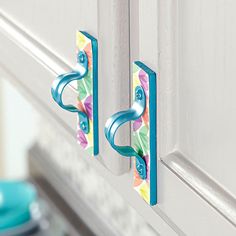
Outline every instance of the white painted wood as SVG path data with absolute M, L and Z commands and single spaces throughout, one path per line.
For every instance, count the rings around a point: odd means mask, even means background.
M 130 168 L 130 160 L 119 155 L 113 150 L 108 142 L 104 137 L 104 130 L 105 124 L 109 117 L 118 111 L 125 110 L 130 106 L 129 65 L 129 0 L 99 0 L 98 9 L 98 28 L 99 50 L 99 74 L 100 78 L 99 89 L 99 99 L 100 113 L 99 117 L 100 127 L 100 149 L 101 155 L 106 156 L 105 163 L 111 170 L 115 170 L 116 174 L 124 173 L 126 171 Z M 117 133 L 116 142 L 120 145 L 130 145 L 130 129 L 128 125 L 125 126 L 121 127 Z
M 47 46 L 51 51 L 58 55 L 66 62 L 70 65 L 73 66 L 75 62 L 75 50 L 76 46 L 75 41 L 76 30 L 85 30 L 96 38 L 98 35 L 98 23 L 97 0 L 73 1 L 69 4 L 64 0 L 54 0 L 50 1 L 44 0 L 37 0 L 33 1 L 27 0 L 22 0 L 18 2 L 11 0 L 1 0 L 0 9 L 24 29 L 37 38 L 40 43 Z
M 193 101 L 201 100 L 202 104 L 207 98 L 207 92 L 203 100 L 199 97 L 190 79 L 186 77 L 184 83 L 180 71 L 188 70 L 192 57 L 196 60 L 195 56 L 187 51 L 185 45 L 199 42 L 199 38 L 205 36 L 196 34 L 191 38 L 186 37 L 182 43 L 183 32 L 180 29 L 186 25 L 189 26 L 188 30 L 195 32 L 195 23 L 189 23 L 189 18 L 194 17 L 195 21 L 201 21 L 203 25 L 207 17 L 200 19 L 202 14 L 192 14 L 195 10 L 195 5 L 208 5 L 207 1 L 174 1 L 170 0 L 148 1 L 140 0 L 134 1 L 131 11 L 131 39 L 137 38 L 138 43 L 134 43 L 133 55 L 131 45 L 131 54 L 134 59 L 139 59 L 158 72 L 158 141 L 158 154 L 163 161 L 159 162 L 158 169 L 159 183 L 158 187 L 159 197 L 159 204 L 155 208 L 158 212 L 158 209 L 180 228 L 183 234 L 190 235 L 221 235 L 222 233 L 228 235 L 235 235 L 236 231 L 235 226 L 235 212 L 236 199 L 221 186 L 216 178 L 211 178 L 194 164 L 189 153 L 188 157 L 190 162 L 184 157 L 179 161 L 167 155 L 177 149 L 182 151 L 179 142 L 187 149 L 191 148 L 190 144 L 194 146 L 195 134 L 191 131 L 192 142 L 186 135 L 194 128 L 199 129 L 199 123 L 193 123 L 194 118 L 188 113 L 191 119 L 180 120 L 186 115 L 185 105 L 191 102 L 191 110 L 195 110 Z M 218 6 L 213 0 L 209 5 L 210 11 L 215 11 Z M 186 52 L 188 56 L 180 66 L 179 61 L 183 52 Z M 177 177 L 175 178 L 167 173 L 163 168 L 163 163 Z M 206 86 L 200 88 L 209 92 L 213 83 L 213 81 Z M 188 88 L 196 92 L 191 94 L 187 93 L 185 83 L 188 83 Z M 208 141 L 205 140 L 200 147 L 203 152 Z M 180 123 L 185 127 L 189 121 L 192 126 L 185 129 L 181 128 Z M 211 169 L 216 168 L 214 161 L 211 159 Z M 196 70 L 191 69 L 191 73 L 195 75 Z M 200 50 L 193 47 L 190 49 L 195 51 Z M 199 79 L 195 78 L 195 83 L 199 83 Z M 184 99 L 179 99 L 186 93 Z M 206 84 L 207 77 L 203 77 Z M 185 137 L 185 139 L 181 141 L 181 137 Z M 220 140 L 224 143 L 224 137 Z M 230 182 L 233 184 L 232 177 Z M 181 13 L 184 10 L 185 15 Z M 218 175 L 223 173 L 219 171 Z M 188 36 L 188 32 L 184 33 Z M 182 83 L 178 82 L 182 79 Z M 204 39 L 202 43 L 204 46 Z
M 188 158 L 192 160 L 230 192 L 236 196 L 235 173 L 236 160 L 235 155 L 236 129 L 236 95 L 235 91 L 236 83 L 235 77 L 236 71 L 235 60 L 236 62 L 236 30 L 235 25 L 236 17 L 235 13 L 236 9 L 236 2 L 231 0 L 221 1 L 207 0 L 209 1 L 179 0 L 179 7 L 179 82 L 178 90 L 179 98 L 178 115 L 179 119 L 178 124 L 179 134 L 177 140 L 177 148 Z
M 221 214 L 235 226 L 236 226 L 236 199 L 230 193 L 226 191 L 209 176 L 196 166 L 190 161 L 186 159 L 179 152 L 175 152 L 170 154 L 162 160 L 164 164 L 180 178 L 190 187 Z
M 234 22 L 236 5 L 234 1 L 188 1 L 181 0 L 177 1 L 160 1 L 160 28 L 159 32 L 160 36 L 160 91 L 161 100 L 160 104 L 161 124 L 161 139 L 160 149 L 162 157 L 175 149 L 181 152 L 196 164 L 222 186 L 235 196 L 236 190 L 233 178 L 235 160 L 234 155 L 235 127 L 235 106 L 233 101 L 235 100 L 233 90 L 235 81 L 233 77 L 235 73 L 234 60 L 236 53 L 234 44 L 236 32 L 232 22 Z
M 15 2 L 2 0 L 1 5 L 1 10 L 6 17 L 14 21 L 18 27 L 16 27 L 4 19 L 1 24 L 2 32 L 19 46 L 25 49 L 32 56 L 41 63 L 54 74 L 54 78 L 60 74 L 69 71 L 73 67 L 75 60 L 75 34 L 76 30 L 84 30 L 98 38 L 99 50 L 99 127 L 100 153 L 99 159 L 115 174 L 121 174 L 127 172 L 130 166 L 130 160 L 121 157 L 111 149 L 106 140 L 103 131 L 105 122 L 113 112 L 129 107 L 129 63 L 128 65 L 129 57 L 129 6 L 126 0 L 121 1 L 115 0 L 110 1 L 106 0 L 97 2 L 92 0 L 88 1 L 73 1 L 73 4 L 68 4 L 65 0 L 46 2 L 48 1 L 22 1 L 17 4 Z M 61 112 L 59 107 L 51 100 L 49 92 L 53 77 L 44 75 L 40 81 L 37 76 L 32 79 L 30 73 L 21 78 L 32 91 L 32 80 L 37 80 L 36 83 L 40 83 L 43 93 L 36 93 L 39 97 L 46 93 L 48 98 L 47 102 L 50 108 L 56 106 L 56 111 L 67 124 L 75 132 L 76 123 L 74 114 L 66 114 L 66 111 Z M 130 143 L 130 135 L 129 130 L 122 130 L 118 135 L 118 142 L 126 144 Z M 71 101 L 76 99 L 75 94 L 68 91 L 65 98 Z M 10 57 L 8 62 L 6 59 L 3 63 L 8 67 L 11 62 Z M 121 25 L 116 23 L 122 21 Z M 104 43 L 100 44 L 101 39 Z M 12 50 L 12 56 L 15 54 Z M 6 47 L 2 44 L 3 49 Z
M 159 86 L 158 90 L 159 106 L 158 112 L 159 128 L 159 153 L 160 157 L 164 157 L 176 147 L 176 141 L 178 134 L 177 124 L 178 112 L 177 105 L 178 107 L 178 96 L 177 92 L 178 82 L 178 66 L 177 62 L 178 52 L 178 47 L 177 43 L 178 35 L 178 1 L 168 0 L 159 0 L 158 11 L 159 15 L 158 30 L 159 35 L 158 38 L 159 49 L 158 50 L 158 67 L 159 81 L 158 79 Z
M 209 182 L 211 177 L 226 192 L 230 192 L 235 204 L 235 198 L 236 188 L 233 180 L 235 160 L 234 155 L 235 128 L 236 128 L 234 120 L 236 114 L 234 102 L 235 99 L 233 91 L 235 81 L 233 77 L 235 73 L 234 64 L 233 64 L 236 51 L 233 43 L 236 36 L 235 27 L 231 24 L 234 22 L 236 5 L 234 1 L 188 1 L 180 0 L 175 2 L 171 1 L 160 1 L 160 27 L 159 31 L 160 37 L 160 70 L 161 84 L 160 88 L 161 104 L 161 129 L 163 134 L 166 128 L 166 134 L 171 131 L 168 136 L 170 141 L 166 139 L 160 141 L 161 155 L 163 157 L 173 150 L 177 150 L 182 153 L 187 158 L 209 176 Z M 225 203 L 221 198 L 217 196 L 218 208 Z M 165 141 L 171 145 L 163 145 Z M 192 179 L 189 175 L 189 183 Z M 204 189 L 200 194 L 204 194 Z M 214 204 L 212 200 L 210 204 Z

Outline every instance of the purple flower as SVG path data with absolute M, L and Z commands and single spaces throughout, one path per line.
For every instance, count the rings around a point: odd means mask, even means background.
M 78 142 L 79 142 L 81 146 L 85 149 L 88 144 L 87 140 L 82 130 L 78 130 L 77 135 Z
M 136 131 L 141 127 L 142 123 L 142 119 L 140 116 L 140 118 L 134 121 L 133 126 L 133 131 Z
M 147 74 L 142 70 L 140 70 L 139 75 L 139 79 L 141 83 L 141 84 L 145 91 L 148 91 L 148 85 Z
M 84 106 L 87 114 L 90 120 L 91 119 L 92 119 L 93 112 L 92 109 L 93 104 L 92 103 L 92 95 L 91 95 L 87 97 L 84 103 Z

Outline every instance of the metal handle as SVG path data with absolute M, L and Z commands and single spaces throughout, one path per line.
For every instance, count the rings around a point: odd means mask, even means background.
M 139 174 L 142 179 L 146 179 L 147 177 L 147 173 L 145 160 L 135 151 L 133 147 L 129 146 L 120 146 L 116 145 L 114 141 L 116 132 L 120 126 L 127 122 L 136 120 L 140 118 L 144 112 L 145 110 L 146 104 L 146 100 L 145 93 L 142 87 L 138 85 L 135 89 L 135 100 L 131 108 L 127 110 L 118 112 L 111 116 L 107 121 L 105 127 L 105 135 L 108 141 L 112 147 L 116 151 L 123 156 L 130 157 L 134 156 L 136 159 L 136 168 Z
M 77 112 L 79 116 L 80 123 L 80 127 L 83 132 L 87 134 L 89 131 L 89 119 L 86 113 L 80 110 L 71 104 L 65 105 L 62 100 L 62 95 L 65 88 L 69 83 L 75 80 L 80 80 L 85 77 L 88 72 L 88 58 L 85 52 L 81 50 L 78 54 L 77 63 L 77 70 L 58 76 L 53 82 L 51 89 L 51 93 L 54 100 L 60 107 L 68 111 L 73 112 Z

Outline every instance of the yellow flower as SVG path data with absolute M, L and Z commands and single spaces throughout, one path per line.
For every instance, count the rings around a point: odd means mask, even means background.
M 138 73 L 134 73 L 133 76 L 133 88 L 135 88 L 140 85 L 140 82 L 138 77 Z
M 76 40 L 76 44 L 80 51 L 81 50 L 85 48 L 83 47 L 85 47 L 87 43 L 87 39 L 86 36 L 84 36 L 81 32 L 77 31 Z
M 150 203 L 150 190 L 147 184 L 148 183 L 145 183 L 140 187 L 139 192 L 142 197 L 143 197 L 146 202 Z
M 93 123 L 90 119 L 89 124 L 90 130 L 88 134 L 87 135 L 87 139 L 89 143 L 89 146 L 93 146 Z

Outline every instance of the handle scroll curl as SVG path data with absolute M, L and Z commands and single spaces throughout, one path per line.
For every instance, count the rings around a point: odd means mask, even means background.
M 145 110 L 146 104 L 146 100 L 145 93 L 142 87 L 141 86 L 137 86 L 135 90 L 135 100 L 131 108 L 127 110 L 118 112 L 111 116 L 107 121 L 105 127 L 105 135 L 108 141 L 114 150 L 116 150 L 119 154 L 123 156 L 130 157 L 134 156 L 136 159 L 136 168 L 139 174 L 142 179 L 146 179 L 147 177 L 147 173 L 145 160 L 135 151 L 133 147 L 129 146 L 120 146 L 115 144 L 115 137 L 116 133 L 120 126 L 127 122 L 133 121 L 139 119 L 143 114 Z

